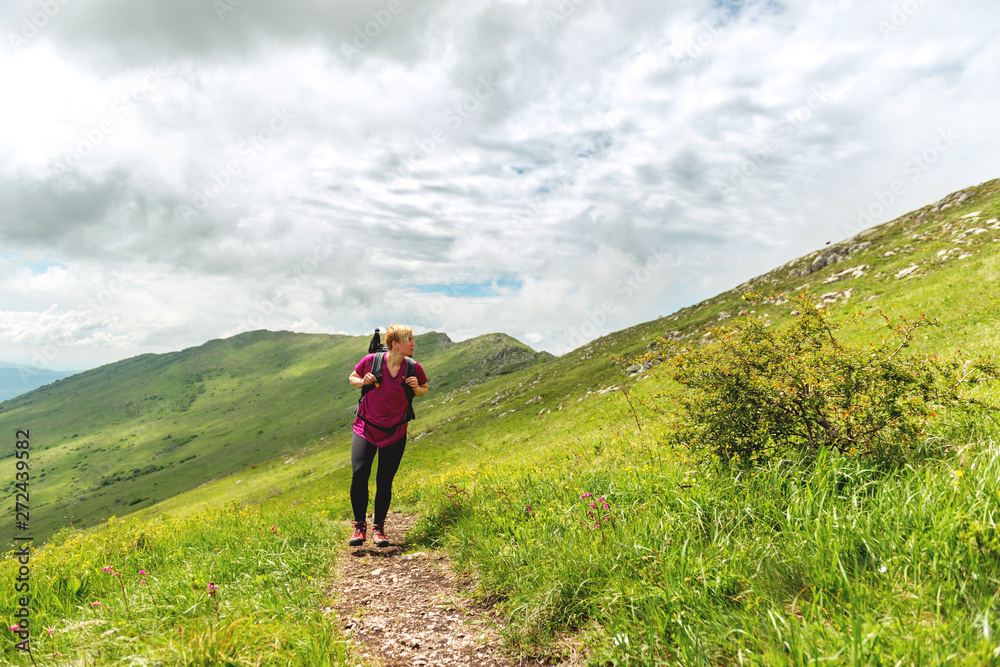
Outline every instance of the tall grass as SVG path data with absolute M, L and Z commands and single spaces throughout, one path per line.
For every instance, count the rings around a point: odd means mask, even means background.
M 1000 616 L 1000 487 L 1000 449 L 994 429 L 989 440 L 931 463 L 910 465 L 888 474 L 856 458 L 826 454 L 810 467 L 783 460 L 758 468 L 727 467 L 652 448 L 649 437 L 639 434 L 598 439 L 583 456 L 569 452 L 546 466 L 512 465 L 451 480 L 423 514 L 418 540 L 449 546 L 464 566 L 480 574 L 482 601 L 498 606 L 510 624 L 509 639 L 524 654 L 559 654 L 561 636 L 578 632 L 594 665 L 823 664 L 877 665 L 918 664 L 1000 664 L 997 627 Z
M 62 665 L 166 664 L 173 665 L 349 665 L 345 641 L 321 612 L 336 528 L 320 517 L 314 506 L 303 505 L 291 510 L 235 503 L 217 511 L 191 513 L 181 517 L 166 516 L 144 521 L 111 519 L 103 528 L 85 533 L 65 531 L 31 557 L 32 615 L 30 619 L 33 655 L 37 664 Z M 0 598 L 5 618 L 12 618 L 17 562 L 8 558 L 0 566 Z M 9 628 L 0 630 L 6 634 L 0 664 L 32 664 L 27 653 L 15 651 Z

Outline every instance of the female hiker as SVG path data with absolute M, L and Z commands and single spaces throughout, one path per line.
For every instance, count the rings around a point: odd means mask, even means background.
M 383 530 L 391 499 L 393 479 L 398 469 L 406 442 L 407 419 L 412 418 L 411 405 L 412 396 L 421 397 L 428 393 L 427 378 L 420 364 L 411 359 L 415 346 L 411 327 L 393 325 L 388 328 L 385 337 L 387 351 L 368 354 L 357 365 L 349 378 L 352 387 L 364 390 L 355 421 L 351 447 L 353 473 L 350 494 L 354 517 L 354 529 L 349 546 L 360 546 L 365 542 L 367 530 L 366 517 L 369 497 L 368 484 L 374 459 L 378 456 L 372 537 L 375 546 L 384 547 L 390 545 Z

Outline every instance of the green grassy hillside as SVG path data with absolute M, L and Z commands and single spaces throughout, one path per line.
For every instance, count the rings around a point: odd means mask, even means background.
M 0 432 L 28 428 L 32 434 L 37 485 L 45 490 L 33 509 L 35 539 L 44 539 L 63 526 L 87 527 L 113 516 L 121 517 L 210 481 L 348 433 L 358 393 L 345 380 L 367 349 L 368 338 L 255 331 L 170 354 L 144 355 L 85 372 L 0 404 Z M 417 357 L 434 378 L 438 395 L 544 361 L 551 355 L 539 353 L 503 334 L 490 334 L 455 344 L 444 334 L 432 332 L 417 337 Z M 14 496 L 7 490 L 4 503 Z
M 556 359 L 535 353 L 501 335 L 452 344 L 437 333 L 418 338 L 417 356 L 428 370 L 432 392 L 418 402 L 393 507 L 421 512 L 415 542 L 447 549 L 479 582 L 475 593 L 508 623 L 511 650 L 553 661 L 576 652 L 592 665 L 1000 664 L 995 628 L 1000 608 L 1000 429 L 988 414 L 971 424 L 940 413 L 928 436 L 936 455 L 887 473 L 849 456 L 822 458 L 813 465 L 725 466 L 667 446 L 672 406 L 662 394 L 668 383 L 653 366 L 633 372 L 613 359 L 638 356 L 662 335 L 694 346 L 747 308 L 781 328 L 793 315 L 791 301 L 749 307 L 744 292 L 811 290 L 836 321 L 860 313 L 940 318 L 942 327 L 924 330 L 907 351 L 969 356 L 994 353 L 1000 341 L 1000 182 L 991 180 L 801 258 L 677 313 L 610 334 Z M 99 471 L 99 462 L 134 451 L 174 465 L 100 488 L 124 501 L 172 483 L 172 495 L 104 528 L 64 532 L 35 556 L 37 608 L 32 622 L 54 631 L 35 645 L 48 664 L 222 664 L 354 664 L 327 619 L 318 618 L 328 568 L 343 550 L 349 476 L 346 425 L 355 393 L 334 394 L 367 341 L 257 332 L 180 353 L 140 358 L 95 371 L 89 385 L 61 383 L 5 404 L 0 419 L 8 429 L 30 426 L 48 472 L 35 488 L 77 490 L 139 467 L 138 458 Z M 882 334 L 874 317 L 845 333 L 860 344 Z M 0 595 L 12 600 L 16 569 L 10 559 L 0 571 Z M 144 588 L 118 586 L 101 568 L 113 567 L 131 582 L 145 575 Z M 206 580 L 226 591 L 221 600 L 205 595 Z M 202 484 L 180 487 L 203 463 Z M 982 394 L 1000 403 L 995 385 Z M 128 384 L 140 368 L 145 382 Z M 8 649 L 10 661 L 28 664 Z

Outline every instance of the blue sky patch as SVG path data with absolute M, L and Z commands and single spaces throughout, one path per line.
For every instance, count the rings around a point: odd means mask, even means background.
M 499 280 L 476 283 L 465 283 L 418 285 L 414 286 L 420 293 L 433 293 L 438 292 L 455 297 L 474 298 L 506 295 L 512 289 L 516 291 L 521 288 L 521 281 L 511 278 L 504 278 Z
M 44 274 L 49 269 L 53 267 L 60 267 L 66 269 L 65 265 L 58 262 L 39 261 L 27 265 L 34 274 Z

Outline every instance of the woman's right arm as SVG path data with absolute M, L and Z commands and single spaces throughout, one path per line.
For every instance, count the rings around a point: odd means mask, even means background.
M 352 387 L 356 389 L 360 389 L 365 385 L 371 384 L 375 382 L 375 377 L 370 373 L 366 373 L 364 377 L 358 375 L 357 371 L 353 371 L 349 377 L 349 381 Z

